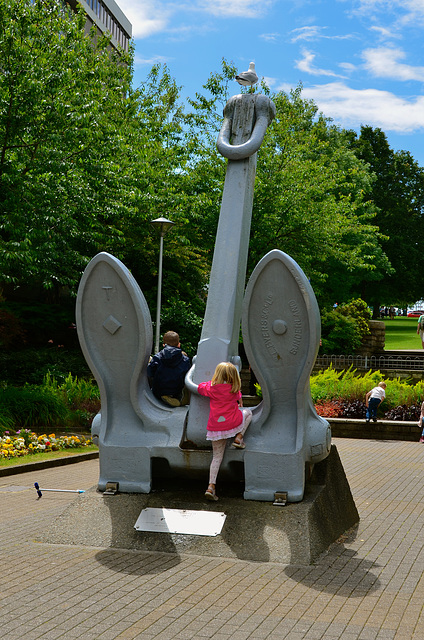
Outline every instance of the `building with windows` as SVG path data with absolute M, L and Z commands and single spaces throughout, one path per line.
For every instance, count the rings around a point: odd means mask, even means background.
M 87 15 L 86 28 L 87 33 L 91 28 L 94 23 L 100 33 L 108 32 L 111 36 L 111 43 L 117 50 L 120 46 L 124 51 L 128 51 L 129 42 L 132 36 L 132 25 L 114 0 L 78 0 Z M 77 0 L 68 0 L 70 6 L 75 10 L 77 5 Z

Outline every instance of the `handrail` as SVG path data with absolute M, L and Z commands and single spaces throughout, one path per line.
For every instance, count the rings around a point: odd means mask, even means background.
M 406 356 L 402 355 L 396 356 L 391 355 L 389 356 L 382 355 L 366 356 L 351 354 L 338 355 L 336 354 L 326 354 L 317 356 L 315 363 L 315 367 L 323 367 L 334 366 L 338 368 L 346 368 L 353 367 L 357 369 L 376 369 L 416 371 L 424 371 L 424 351 L 422 355 Z

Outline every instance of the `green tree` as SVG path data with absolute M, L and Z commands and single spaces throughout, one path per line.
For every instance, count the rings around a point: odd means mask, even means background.
M 65 287 L 75 295 L 83 269 L 98 251 L 108 251 L 122 260 L 133 272 L 154 311 L 156 298 L 159 241 L 149 222 L 165 214 L 177 223 L 165 244 L 163 299 L 172 306 L 179 299 L 185 300 L 189 316 L 202 314 L 208 263 L 204 242 L 197 246 L 201 231 L 194 231 L 201 214 L 204 189 L 193 175 L 190 159 L 196 147 L 194 135 L 190 146 L 186 144 L 186 117 L 179 102 L 179 89 L 166 67 L 154 66 L 146 80 L 139 88 L 132 89 L 133 50 L 118 53 L 111 48 L 107 37 L 98 37 L 94 30 L 88 35 L 84 33 L 85 15 L 71 12 L 58 0 L 47 3 L 40 0 L 0 0 L 0 260 L 0 286 L 9 297 L 25 285 L 27 294 L 44 289 L 50 291 L 49 300 L 56 300 Z
M 371 187 L 372 179 L 364 163 L 358 160 L 349 148 L 345 132 L 336 127 L 318 111 L 315 103 L 302 99 L 300 87 L 288 95 L 281 92 L 272 96 L 277 108 L 277 116 L 258 154 L 258 176 L 255 200 L 251 258 L 255 261 L 272 248 L 280 248 L 289 254 L 298 262 L 310 279 L 316 292 L 322 301 L 349 300 L 355 272 L 360 269 L 367 272 L 385 268 L 388 262 L 380 252 L 380 262 L 374 258 L 378 253 L 379 237 L 371 223 L 376 209 L 364 197 Z
M 0 0 L 0 47 L 2 72 L 0 76 L 0 270 L 2 283 L 40 282 L 48 289 L 58 284 L 74 287 L 87 260 L 108 240 L 107 247 L 119 246 L 122 239 L 118 221 L 131 210 L 131 186 L 129 176 L 118 169 L 128 155 L 125 138 L 126 123 L 131 113 L 131 98 L 125 97 L 130 88 L 132 52 L 119 54 L 109 49 L 107 38 L 84 35 L 84 13 L 76 15 L 58 1 Z
M 330 120 L 319 113 L 313 101 L 304 100 L 300 86 L 289 95 L 281 91 L 272 95 L 264 84 L 262 90 L 270 95 L 276 106 L 277 116 L 269 127 L 259 152 L 252 220 L 249 265 L 250 272 L 260 258 L 272 249 L 278 248 L 288 253 L 298 262 L 310 279 L 321 303 L 348 300 L 356 283 L 364 273 L 379 277 L 391 267 L 380 245 L 381 237 L 371 222 L 375 215 L 375 206 L 364 197 L 371 189 L 373 178 L 363 161 L 358 159 L 350 148 L 348 133 L 332 125 Z M 203 157 L 210 167 L 209 176 L 210 191 L 220 199 L 224 165 L 221 158 L 216 159 L 216 137 L 222 121 L 222 109 L 228 98 L 229 88 L 236 71 L 233 65 L 223 59 L 221 72 L 212 74 L 204 86 L 205 94 L 196 93 L 196 99 L 191 101 L 196 126 L 208 127 L 214 135 L 205 136 Z M 210 211 L 204 222 L 209 231 L 208 242 L 213 241 L 216 225 L 216 213 Z
M 124 241 L 118 255 L 132 271 L 153 310 L 156 304 L 156 296 L 159 240 L 149 222 L 160 216 L 169 217 L 175 224 L 164 243 L 164 273 L 163 290 L 164 310 L 183 300 L 189 311 L 202 314 L 204 303 L 203 292 L 207 281 L 208 267 L 207 252 L 200 240 L 202 206 L 205 201 L 205 186 L 200 184 L 192 162 L 193 146 L 187 144 L 187 117 L 179 101 L 180 90 L 166 66 L 154 65 L 145 82 L 133 92 L 135 108 L 134 116 L 127 130 L 127 145 L 131 150 L 128 171 L 133 176 L 134 190 L 132 195 L 134 208 L 130 215 L 123 219 L 120 226 Z
M 424 234 L 424 171 L 407 151 L 394 151 L 390 148 L 385 134 L 381 129 L 363 126 L 359 136 L 352 133 L 351 146 L 357 156 L 368 164 L 375 177 L 371 192 L 366 196 L 377 208 L 377 214 L 373 222 L 376 232 L 384 234 L 381 244 L 392 265 L 392 270 L 379 282 L 373 282 L 363 277 L 360 287 L 361 296 L 374 307 L 375 318 L 381 304 L 404 306 L 422 297 L 424 282 L 424 276 L 419 268 L 421 252 L 420 241 Z
M 322 311 L 321 316 L 322 329 L 321 334 L 321 345 L 320 352 L 327 354 L 348 354 L 353 353 L 358 349 L 361 344 L 361 333 L 355 318 L 347 314 L 339 312 L 339 308 L 331 309 L 327 308 Z

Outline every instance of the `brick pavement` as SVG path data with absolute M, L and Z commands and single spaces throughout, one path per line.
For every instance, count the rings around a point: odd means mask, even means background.
M 87 461 L 67 466 L 0 478 L 0 599 L 0 637 L 4 640 L 74 640 L 260 640 L 264 639 L 313 640 L 422 640 L 424 636 L 424 530 L 424 446 L 410 442 L 338 439 L 334 440 L 344 465 L 361 518 L 359 527 L 334 544 L 313 566 L 287 566 L 238 560 L 88 547 L 41 544 L 34 542 L 39 532 L 61 514 L 76 494 L 46 493 L 38 501 L 33 483 L 52 488 L 87 489 L 97 482 L 98 460 Z

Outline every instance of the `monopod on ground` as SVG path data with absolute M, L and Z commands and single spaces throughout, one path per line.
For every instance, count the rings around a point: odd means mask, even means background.
M 39 499 L 43 496 L 42 491 L 47 492 L 67 492 L 76 493 L 80 494 L 85 492 L 85 490 L 76 490 L 56 489 L 45 489 L 47 488 L 40 489 L 39 484 L 35 481 L 34 486 L 38 495 L 38 499 Z

